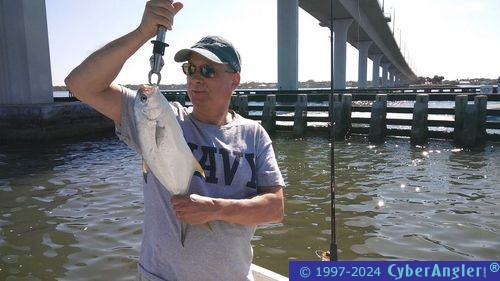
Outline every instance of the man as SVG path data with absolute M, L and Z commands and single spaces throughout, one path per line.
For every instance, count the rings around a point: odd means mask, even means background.
M 202 39 L 191 48 L 180 50 L 173 59 L 183 63 L 182 68 L 187 77 L 187 90 L 194 107 L 185 109 L 178 103 L 172 104 L 185 138 L 195 157 L 205 171 L 206 178 L 193 177 L 190 188 L 191 196 L 171 196 L 150 172 L 144 186 L 144 198 L 145 212 L 142 244 L 139 265 L 139 280 L 252 280 L 250 269 L 253 254 L 250 242 L 258 224 L 282 221 L 283 215 L 283 192 L 284 182 L 277 165 L 270 138 L 258 123 L 244 118 L 228 109 L 231 95 L 240 82 L 241 61 L 238 53 L 231 43 L 220 37 L 210 36 Z M 65 81 L 69 89 L 81 100 L 115 121 L 118 136 L 131 147 L 136 147 L 136 134 L 132 111 L 135 93 L 129 89 L 112 84 L 126 60 L 155 34 L 159 24 L 171 30 L 174 16 L 182 7 L 181 3 L 170 3 L 165 0 L 152 0 L 147 3 L 141 23 L 136 30 L 110 43 L 90 56 L 80 65 L 72 71 Z M 191 225 L 187 234 L 184 248 L 179 242 L 180 220 Z M 208 231 L 200 225 L 209 222 L 214 231 Z

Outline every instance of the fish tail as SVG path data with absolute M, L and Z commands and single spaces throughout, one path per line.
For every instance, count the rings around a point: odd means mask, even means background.
M 185 244 L 185 241 L 187 232 L 188 224 L 187 224 L 183 222 L 181 222 L 181 244 L 184 248 Z
M 145 160 L 143 158 L 142 165 L 142 169 L 144 181 L 146 184 L 147 182 L 148 167 Z
M 209 223 L 208 221 L 207 223 L 203 224 L 203 227 L 208 231 L 213 232 L 213 228 L 212 227 Z
M 189 224 L 187 224 L 183 222 L 181 222 L 181 243 L 184 248 L 185 244 L 185 241 Z M 202 225 L 207 231 L 213 232 L 213 228 L 208 222 Z
M 195 170 L 196 171 L 200 173 L 203 177 L 204 178 L 206 177 L 205 174 L 204 170 L 196 159 L 193 156 L 193 166 Z

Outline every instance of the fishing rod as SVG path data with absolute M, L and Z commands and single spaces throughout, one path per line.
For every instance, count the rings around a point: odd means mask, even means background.
M 331 143 L 330 150 L 330 170 L 331 204 L 331 229 L 330 256 L 330 261 L 338 261 L 338 251 L 336 241 L 336 209 L 335 200 L 336 194 L 335 171 L 335 155 L 334 151 L 335 145 L 335 131 L 334 108 L 334 82 L 333 61 L 334 57 L 333 38 L 334 33 L 333 28 L 333 2 L 334 1 L 330 0 L 330 32 L 331 54 L 331 82 L 330 105 L 330 139 Z
M 330 150 L 330 198 L 331 200 L 330 205 L 331 221 L 330 229 L 331 231 L 329 251 L 316 250 L 316 254 L 322 261 L 338 261 L 338 249 L 336 241 L 336 200 L 335 165 L 334 167 L 335 161 L 335 136 L 334 103 L 334 71 L 333 73 L 334 46 L 333 35 L 334 37 L 333 20 L 333 1 L 330 0 L 330 26 L 331 60 L 331 88 L 329 104 L 329 125 L 330 143 L 331 141 Z
M 334 79 L 333 64 L 334 52 L 333 43 L 334 45 L 333 37 L 334 33 L 333 28 L 333 4 L 330 0 L 330 32 L 331 54 L 331 89 L 329 103 L 329 132 L 331 145 L 330 146 L 330 202 L 331 223 L 330 228 L 331 232 L 330 237 L 330 246 L 328 251 L 317 250 L 316 254 L 322 261 L 338 261 L 338 248 L 336 242 L 336 199 L 335 201 L 336 194 L 335 171 L 335 155 L 334 151 L 335 147 L 335 131 L 334 108 Z

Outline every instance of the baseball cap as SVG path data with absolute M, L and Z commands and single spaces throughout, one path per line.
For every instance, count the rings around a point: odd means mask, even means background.
M 228 64 L 235 72 L 240 72 L 241 68 L 241 59 L 239 54 L 235 47 L 227 40 L 219 36 L 206 36 L 189 48 L 180 50 L 175 54 L 174 59 L 177 62 L 182 62 L 187 61 L 193 52 L 198 54 L 216 63 L 223 64 Z

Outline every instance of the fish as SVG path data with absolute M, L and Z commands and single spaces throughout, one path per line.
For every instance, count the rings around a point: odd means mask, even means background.
M 192 177 L 197 172 L 205 179 L 205 174 L 203 169 L 193 155 L 191 150 L 185 140 L 182 130 L 173 110 L 168 101 L 161 93 L 157 85 L 150 86 L 145 84 L 137 91 L 134 103 L 134 118 L 137 132 L 139 149 L 143 159 L 143 176 L 146 183 L 147 181 L 147 174 L 151 171 L 167 191 L 174 195 L 187 195 Z M 188 225 L 181 221 L 181 244 L 184 246 Z M 211 230 L 210 225 L 206 224 L 205 227 Z

